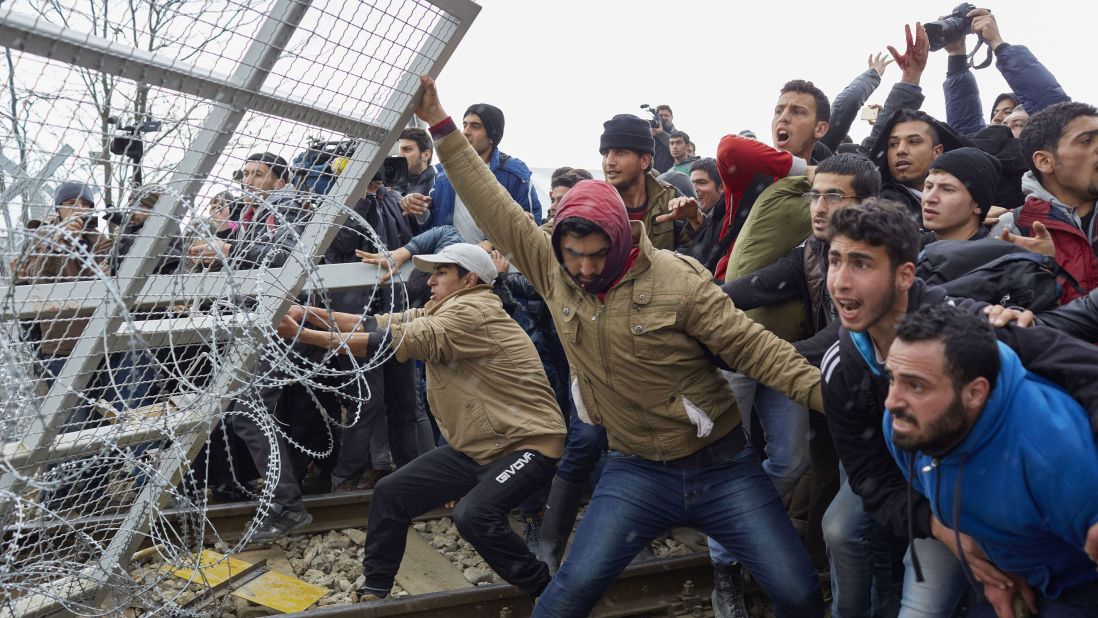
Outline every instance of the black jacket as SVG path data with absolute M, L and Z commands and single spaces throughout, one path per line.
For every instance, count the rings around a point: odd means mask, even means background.
M 836 315 L 826 290 L 826 271 L 827 241 L 810 238 L 773 263 L 754 272 L 725 283 L 722 288 L 737 308 L 745 311 L 798 298 L 802 300 L 809 317 L 810 332 L 803 333 L 804 338 L 811 336 L 822 330 L 835 319 Z M 809 273 L 809 260 L 815 267 Z
M 908 501 L 907 483 L 885 444 L 882 428 L 884 405 L 889 386 L 887 376 L 867 361 L 866 354 L 873 354 L 871 343 L 864 355 L 856 341 L 868 342 L 869 338 L 840 328 L 839 340 L 825 355 L 822 365 L 825 410 L 834 443 L 848 477 L 851 489 L 862 498 L 865 510 L 895 536 L 905 539 L 908 535 Z M 1011 325 L 995 329 L 996 336 L 1016 352 L 1027 369 L 1065 388 L 1079 401 L 1098 401 L 1098 348 L 1051 328 L 1039 327 L 1023 328 Z M 918 279 L 909 292 L 909 312 L 921 306 L 948 301 L 967 311 L 979 313 L 986 304 L 966 299 L 950 299 L 941 287 L 927 286 Z M 931 508 L 926 498 L 915 493 L 913 511 L 915 537 L 930 537 Z M 1090 409 L 1091 419 L 1098 418 L 1098 409 Z
M 1087 295 L 1055 309 L 1039 314 L 1037 323 L 1059 330 L 1084 341 L 1098 343 L 1098 287 Z M 1098 416 L 1093 419 L 1096 431 L 1098 431 Z
M 325 262 L 331 264 L 360 262 L 360 258 L 355 253 L 355 249 L 375 253 L 385 250 L 391 251 L 401 247 L 412 238 L 411 230 L 399 207 L 399 194 L 385 187 L 380 187 L 375 195 L 368 195 L 358 200 L 353 210 L 375 231 L 381 246 L 368 234 L 362 220 L 350 215 L 335 236 L 325 253 Z M 379 286 L 376 294 L 372 288 L 362 288 L 332 293 L 331 305 L 334 310 L 355 313 L 404 310 L 403 294 L 397 294 L 395 298 L 390 298 L 391 286 Z
M 920 199 L 892 176 L 887 158 L 888 144 L 892 129 L 896 123 L 896 116 L 902 108 L 889 109 L 888 103 L 884 112 L 891 114 L 874 127 L 875 141 L 868 147 L 867 156 L 878 166 L 882 181 L 881 197 L 893 200 L 905 204 L 921 224 L 921 208 Z M 962 147 L 973 146 L 972 142 L 958 133 L 950 126 L 921 111 L 916 111 L 917 116 L 935 128 L 945 152 Z M 917 110 L 917 106 L 906 108 Z M 889 95 L 891 101 L 895 93 Z
M 719 238 L 722 225 L 726 215 L 725 200 L 723 194 L 707 215 L 706 220 L 695 234 L 691 243 L 680 251 L 697 260 L 711 272 L 715 271 L 716 266 L 723 254 L 720 253 Z

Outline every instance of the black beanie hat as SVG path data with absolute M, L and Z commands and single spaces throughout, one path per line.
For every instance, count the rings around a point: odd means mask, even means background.
M 486 131 L 489 138 L 493 141 L 494 145 L 498 147 L 503 137 L 504 133 L 505 121 L 503 112 L 498 108 L 489 104 L 482 103 L 471 105 L 465 112 L 464 117 L 474 114 L 478 116 Z
M 931 171 L 940 170 L 951 174 L 963 183 L 985 217 L 993 204 L 996 194 L 1001 165 L 995 157 L 977 148 L 963 147 L 942 153 L 930 166 Z
M 604 153 L 610 149 L 623 149 L 650 154 L 654 154 L 654 141 L 648 121 L 631 114 L 619 114 L 604 123 L 604 131 L 601 136 L 599 152 Z

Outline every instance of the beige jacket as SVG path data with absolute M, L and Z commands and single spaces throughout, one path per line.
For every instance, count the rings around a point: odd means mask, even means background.
M 430 308 L 413 309 L 402 313 L 377 316 L 378 326 L 389 328 L 394 342 L 398 342 L 396 357 L 401 363 L 413 358 L 426 360 L 428 401 L 442 433 L 454 448 L 482 464 L 491 462 L 506 454 L 524 449 L 533 449 L 550 458 L 558 458 L 562 455 L 566 429 L 563 417 L 546 377 L 540 359 L 530 338 L 504 310 L 501 302 L 488 285 L 477 285 L 454 293 Z
M 620 282 L 607 293 L 605 303 L 577 286 L 555 259 L 549 234 L 535 226 L 495 179 L 459 131 L 436 141 L 436 150 L 455 189 L 489 239 L 529 279 L 548 304 L 570 363 L 576 405 L 594 422 L 607 427 L 611 448 L 652 460 L 670 460 L 690 455 L 725 435 L 741 421 L 730 386 L 706 356 L 703 345 L 739 371 L 791 396 L 793 400 L 822 412 L 819 372 L 788 344 L 749 320 L 710 279 L 711 275 L 696 260 L 653 247 L 639 221 L 631 224 L 639 256 Z
M 108 260 L 112 245 L 111 237 L 96 230 L 90 230 L 84 233 L 84 259 L 78 259 L 76 253 L 66 249 L 54 236 L 59 230 L 60 221 L 55 213 L 43 221 L 31 221 L 28 225 L 32 232 L 20 256 L 11 262 L 15 285 L 62 283 L 108 276 Z M 41 335 L 39 350 L 41 354 L 55 356 L 68 356 L 89 322 L 87 318 L 77 318 L 74 311 L 63 310 L 47 314 L 37 321 Z M 60 302 L 69 299 L 53 299 Z

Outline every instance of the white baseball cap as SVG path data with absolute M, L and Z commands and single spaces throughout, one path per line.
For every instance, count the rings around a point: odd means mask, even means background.
M 481 246 L 465 243 L 456 243 L 447 246 L 436 254 L 417 255 L 412 257 L 414 265 L 418 270 L 430 273 L 434 271 L 435 266 L 441 264 L 453 264 L 461 267 L 470 272 L 476 273 L 482 283 L 491 284 L 497 276 L 497 270 L 491 257 Z

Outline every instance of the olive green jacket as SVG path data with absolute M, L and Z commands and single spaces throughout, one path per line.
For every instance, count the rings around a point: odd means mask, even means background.
M 762 192 L 755 203 L 736 241 L 726 272 L 726 282 L 749 275 L 785 256 L 811 233 L 809 206 L 802 194 L 811 190 L 811 184 L 805 176 L 782 178 Z M 787 341 L 796 341 L 812 334 L 804 304 L 800 298 L 750 310 L 746 315 Z

